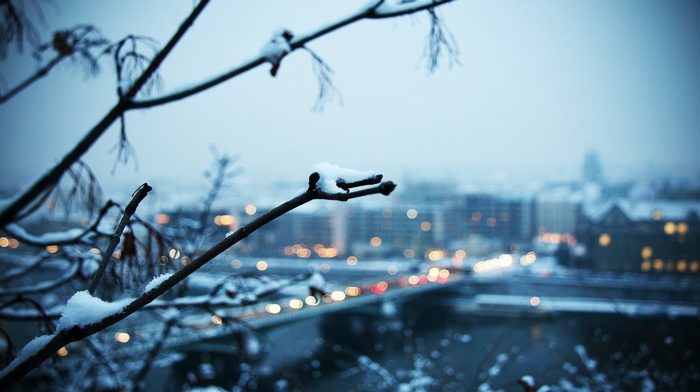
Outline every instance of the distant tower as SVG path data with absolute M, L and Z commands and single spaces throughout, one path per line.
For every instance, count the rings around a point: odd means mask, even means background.
M 597 151 L 588 151 L 585 156 L 583 167 L 583 183 L 603 184 L 603 176 L 602 169 L 598 155 Z

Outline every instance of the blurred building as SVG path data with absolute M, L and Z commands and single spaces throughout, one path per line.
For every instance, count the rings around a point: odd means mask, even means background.
M 700 273 L 700 201 L 681 201 L 659 200 L 647 201 L 619 200 L 610 202 L 600 209 L 585 216 L 580 227 L 579 239 L 585 243 L 588 252 L 584 266 L 595 270 L 661 273 Z
M 500 239 L 505 246 L 509 248 L 512 244 L 529 243 L 536 232 L 534 220 L 534 204 L 531 200 L 523 198 L 514 198 L 484 194 L 469 194 L 456 197 L 444 210 L 444 218 L 446 230 L 446 237 L 452 240 L 468 240 L 472 235 L 488 239 Z

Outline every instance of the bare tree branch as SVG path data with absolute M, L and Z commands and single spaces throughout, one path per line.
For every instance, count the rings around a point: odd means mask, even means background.
M 123 118 L 125 112 L 129 110 L 153 107 L 185 98 L 204 91 L 267 62 L 265 56 L 261 55 L 223 74 L 192 88 L 153 99 L 141 100 L 134 99 L 154 75 L 156 71 L 208 3 L 208 0 L 201 0 L 164 48 L 154 58 L 136 81 L 122 95 L 119 101 L 98 124 L 93 127 L 73 149 L 54 166 L 17 196 L 4 208 L 0 210 L 0 228 L 14 220 L 18 216 L 60 178 L 96 141 L 114 122 Z M 289 42 L 290 51 L 303 48 L 306 43 L 348 25 L 363 19 L 381 19 L 410 14 L 448 3 L 454 0 L 418 0 L 389 4 L 382 0 L 378 0 L 353 14 L 335 23 L 304 36 L 295 38 Z
M 88 289 L 89 293 L 93 294 L 99 283 L 109 262 L 112 258 L 112 255 L 120 241 L 121 236 L 127 224 L 131 217 L 135 212 L 138 205 L 152 189 L 148 184 L 144 183 L 134 194 L 132 199 L 125 209 L 124 214 L 115 232 L 111 237 L 109 245 L 104 253 L 100 266 L 91 283 Z
M 390 194 L 396 186 L 393 182 L 385 182 L 379 183 L 381 176 L 374 176 L 368 180 L 351 183 L 353 189 L 357 183 L 366 184 L 378 184 L 369 188 L 341 193 L 330 193 L 319 186 L 320 174 L 316 172 L 309 176 L 309 185 L 307 191 L 276 207 L 267 213 L 262 215 L 236 231 L 173 274 L 158 285 L 145 292 L 124 306 L 121 311 L 112 314 L 94 323 L 82 326 L 78 325 L 71 326 L 61 329 L 52 335 L 48 335 L 40 338 L 39 348 L 34 352 L 17 359 L 0 372 L 0 382 L 8 386 L 12 385 L 27 373 L 53 355 L 56 351 L 70 343 L 83 339 L 115 324 L 143 308 L 189 276 L 211 260 L 261 227 L 292 210 L 313 200 L 321 199 L 345 201 L 353 198 L 380 193 L 386 195 Z M 344 182 L 340 178 L 336 182 Z
M 31 44 L 36 44 L 39 40 L 39 35 L 36 28 L 24 10 L 23 3 L 19 6 L 15 5 L 11 0 L 0 1 L 0 19 L 1 23 L 0 34 L 0 60 L 5 60 L 10 46 L 13 42 L 19 52 L 23 51 L 25 39 Z M 36 7 L 39 16 L 42 21 L 45 19 L 38 6 Z
M 337 96 L 341 105 L 342 105 L 342 98 L 339 91 L 335 85 L 332 78 L 333 71 L 327 63 L 316 53 L 307 47 L 303 47 L 312 57 L 314 72 L 318 81 L 319 89 L 316 102 L 313 108 L 314 111 L 322 111 L 326 102 L 332 101 L 333 97 Z
M 125 93 L 122 99 L 107 113 L 103 119 L 90 130 L 77 145 L 55 165 L 29 186 L 20 194 L 11 201 L 8 206 L 0 210 L 0 227 L 4 226 L 13 221 L 29 205 L 56 182 L 75 162 L 79 160 L 82 156 L 113 123 L 118 120 L 129 107 L 127 100 L 134 98 L 153 75 L 164 60 L 184 35 L 209 2 L 209 0 L 201 0 L 197 6 L 181 25 L 169 42 L 154 58 L 148 67 Z
M 50 49 L 55 53 L 53 58 L 49 62 L 42 66 L 32 75 L 16 86 L 0 96 L 0 104 L 4 103 L 35 82 L 44 77 L 63 60 L 69 60 L 84 67 L 85 76 L 93 76 L 99 72 L 99 65 L 98 60 L 100 55 L 92 52 L 109 46 L 109 41 L 103 37 L 97 28 L 91 25 L 77 25 L 70 29 L 55 31 L 51 41 L 38 46 L 34 53 L 34 58 L 40 61 L 42 53 Z
M 433 74 L 438 67 L 439 61 L 445 51 L 448 58 L 448 64 L 450 68 L 454 64 L 461 65 L 459 61 L 459 51 L 457 47 L 456 42 L 450 31 L 447 29 L 434 8 L 431 8 L 427 11 L 430 17 L 431 27 L 429 35 L 427 39 L 424 56 L 426 58 L 428 71 Z
M 308 42 L 363 19 L 382 19 L 411 14 L 438 6 L 455 0 L 418 0 L 411 2 L 407 2 L 396 5 L 389 5 L 383 0 L 377 0 L 376 2 L 363 8 L 357 12 L 328 26 L 304 36 L 293 38 L 289 44 L 291 51 L 303 48 Z M 157 106 L 186 98 L 209 89 L 218 85 L 267 62 L 265 56 L 261 55 L 222 74 L 191 88 L 179 91 L 171 94 L 156 98 L 131 101 L 129 108 L 147 108 Z

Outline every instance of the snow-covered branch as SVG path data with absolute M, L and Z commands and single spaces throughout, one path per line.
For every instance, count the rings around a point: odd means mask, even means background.
M 292 210 L 313 200 L 322 199 L 345 201 L 352 198 L 381 193 L 388 196 L 395 187 L 393 182 L 380 182 L 382 176 L 372 172 L 361 172 L 342 168 L 332 165 L 323 165 L 323 175 L 316 171 L 309 176 L 309 185 L 306 191 L 257 218 L 230 235 L 176 272 L 157 279 L 156 283 L 148 285 L 148 290 L 135 299 L 124 299 L 113 303 L 104 301 L 91 295 L 89 291 L 78 292 L 68 302 L 58 323 L 57 330 L 54 334 L 42 336 L 31 341 L 14 361 L 0 372 L 0 381 L 4 385 L 11 385 L 69 343 L 81 340 L 102 330 L 120 321 L 144 308 L 211 260 L 261 227 Z M 266 295 L 267 291 L 263 290 L 256 295 Z M 333 181 L 340 191 L 332 187 Z M 359 190 L 353 189 L 371 185 Z
M 308 34 L 296 37 L 286 30 L 281 30 L 273 34 L 273 38 L 265 44 L 259 55 L 240 64 L 220 75 L 212 77 L 197 85 L 159 97 L 148 99 L 135 99 L 129 103 L 129 109 L 150 108 L 183 99 L 207 90 L 266 63 L 272 63 L 271 72 L 273 76 L 277 73 L 280 63 L 285 56 L 298 49 L 302 49 L 308 43 L 315 39 L 323 36 L 341 28 L 364 19 L 378 19 L 391 18 L 414 13 L 439 6 L 455 0 L 423 0 L 407 1 L 385 0 L 373 0 L 358 11 L 336 22 L 320 28 Z
M 364 19 L 380 19 L 406 15 L 439 6 L 454 0 L 373 0 L 356 12 L 336 22 L 305 35 L 292 38 L 291 33 L 283 31 L 279 37 L 274 36 L 273 41 L 285 44 L 276 46 L 277 50 L 274 56 L 264 50 L 256 57 L 245 62 L 220 75 L 213 77 L 197 86 L 152 99 L 136 99 L 137 95 L 148 83 L 162 63 L 208 4 L 209 0 L 201 0 L 161 51 L 159 51 L 143 72 L 126 91 L 122 92 L 118 102 L 93 128 L 89 130 L 79 143 L 52 167 L 8 203 L 0 203 L 0 227 L 10 224 L 29 206 L 56 183 L 66 171 L 85 154 L 103 133 L 118 120 L 123 120 L 125 113 L 130 110 L 153 107 L 186 98 L 209 89 L 263 64 L 271 62 L 276 73 L 279 63 L 288 54 L 303 47 L 311 41 L 343 27 Z

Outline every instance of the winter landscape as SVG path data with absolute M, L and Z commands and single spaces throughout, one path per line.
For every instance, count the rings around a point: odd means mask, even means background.
M 0 390 L 145 391 L 691 391 L 700 389 L 700 144 L 700 74 L 700 7 L 695 1 L 466 2 L 462 0 L 381 0 L 224 2 L 220 1 L 52 2 L 0 1 Z

